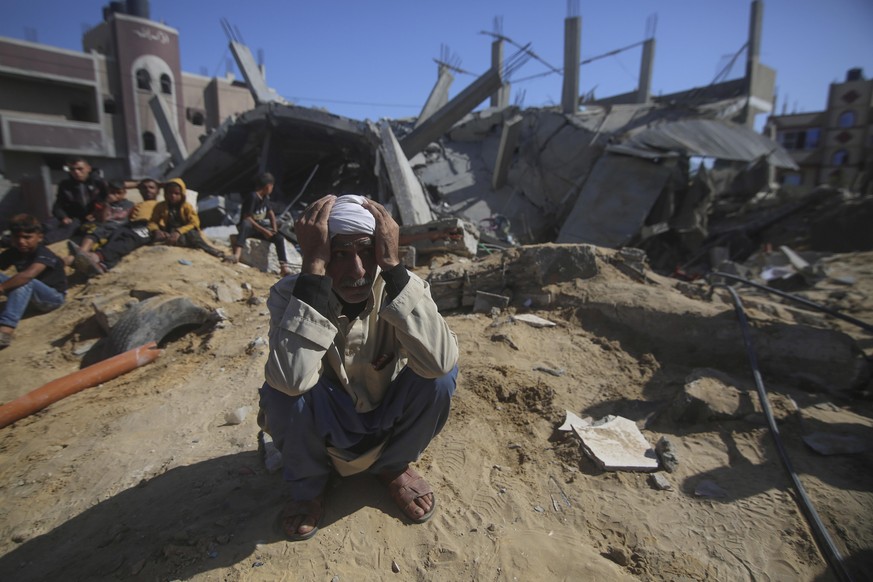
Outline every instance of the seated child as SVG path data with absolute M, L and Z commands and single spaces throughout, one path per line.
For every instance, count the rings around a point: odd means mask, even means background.
M 48 312 L 58 308 L 64 303 L 67 286 L 67 281 L 63 261 L 43 244 L 44 238 L 42 224 L 30 214 L 18 214 L 12 218 L 10 225 L 13 247 L 0 253 L 0 269 L 5 270 L 12 266 L 16 268 L 16 274 L 12 276 L 0 273 L 0 295 L 7 297 L 0 316 L 0 350 L 10 345 L 15 329 L 29 305 L 41 312 Z
M 270 204 L 270 196 L 276 183 L 271 173 L 263 173 L 256 178 L 254 191 L 248 193 L 243 202 L 241 212 L 241 217 L 237 227 L 239 233 L 233 248 L 233 254 L 226 259 L 229 263 L 237 263 L 240 259 L 243 248 L 250 237 L 272 242 L 276 250 L 281 269 L 280 273 L 283 277 L 291 273 L 287 258 L 284 236 L 278 231 L 276 216 Z
M 199 217 L 196 210 L 185 198 L 186 187 L 184 182 L 177 177 L 164 184 L 164 200 L 156 205 L 148 226 L 155 243 L 196 248 L 203 250 L 213 256 L 224 259 L 225 254 L 209 245 L 201 236 Z

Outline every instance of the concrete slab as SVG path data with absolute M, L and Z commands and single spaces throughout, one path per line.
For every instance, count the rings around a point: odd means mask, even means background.
M 623 417 L 607 416 L 600 422 L 586 427 L 574 426 L 574 431 L 582 441 L 583 452 L 604 470 L 645 471 L 656 471 L 660 467 L 655 451 L 639 430 L 634 422 Z

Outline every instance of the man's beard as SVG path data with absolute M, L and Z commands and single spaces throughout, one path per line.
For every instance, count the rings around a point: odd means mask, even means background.
M 346 279 L 341 282 L 341 287 L 363 287 L 372 285 L 372 279 L 368 277 L 363 277 L 356 280 L 350 280 Z

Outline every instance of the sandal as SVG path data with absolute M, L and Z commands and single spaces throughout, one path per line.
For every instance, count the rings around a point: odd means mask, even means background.
M 379 475 L 379 480 L 386 485 L 393 500 L 407 518 L 414 523 L 419 524 L 424 523 L 432 517 L 437 506 L 435 494 L 426 480 L 410 467 L 406 466 L 402 471 L 384 472 Z M 427 512 L 417 504 L 416 499 L 431 495 L 431 506 Z
M 280 527 L 289 541 L 303 541 L 311 538 L 317 533 L 323 514 L 323 504 L 324 498 L 323 494 L 311 500 L 303 501 L 291 501 L 286 504 L 279 516 Z M 311 528 L 301 533 L 300 528 Z

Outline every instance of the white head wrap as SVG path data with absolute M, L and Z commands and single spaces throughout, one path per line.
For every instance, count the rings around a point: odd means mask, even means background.
M 329 234 L 332 239 L 335 235 L 355 234 L 373 235 L 375 231 L 375 218 L 363 205 L 367 199 L 358 195 L 344 195 L 337 198 L 332 209 L 328 220 Z

